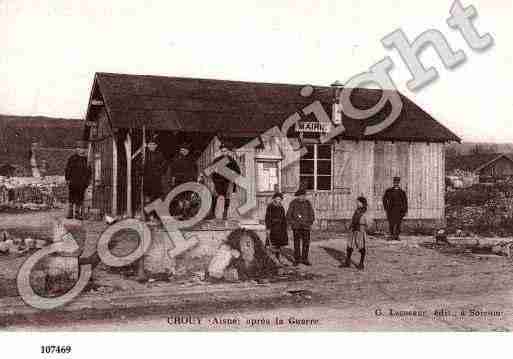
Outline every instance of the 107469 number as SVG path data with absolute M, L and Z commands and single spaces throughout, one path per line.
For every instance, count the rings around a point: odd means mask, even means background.
M 69 345 L 45 345 L 41 346 L 41 353 L 44 354 L 67 354 L 71 353 L 72 347 Z

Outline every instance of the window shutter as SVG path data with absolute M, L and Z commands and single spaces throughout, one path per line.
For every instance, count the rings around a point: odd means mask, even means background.
M 244 153 L 236 153 L 235 155 L 235 159 L 238 164 L 241 171 L 241 175 L 244 176 L 246 175 L 246 154 Z M 238 188 L 237 192 L 240 192 L 240 205 L 244 204 L 247 200 L 247 195 L 246 191 L 241 188 Z
M 298 160 L 290 164 L 286 168 L 282 168 L 282 177 L 281 175 L 282 183 L 281 189 L 283 193 L 287 192 L 290 193 L 294 192 L 299 189 L 300 177 L 300 173 L 299 160 Z M 293 152 L 293 148 L 299 148 L 299 142 L 297 139 L 289 138 L 290 143 L 292 148 L 283 148 L 283 151 L 289 151 Z M 284 152 L 284 158 L 287 158 L 288 154 Z
M 348 144 L 341 142 L 339 142 L 334 145 L 334 155 L 333 162 L 334 170 L 333 172 L 334 176 L 333 181 L 334 189 L 346 189 L 350 187 L 350 183 L 351 177 L 349 172 L 350 170 L 350 160 L 351 150 L 352 150 Z

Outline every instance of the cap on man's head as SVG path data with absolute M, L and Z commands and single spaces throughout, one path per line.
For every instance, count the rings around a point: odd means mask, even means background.
M 394 177 L 393 178 L 393 183 L 399 183 L 400 181 L 400 177 L 396 176 Z

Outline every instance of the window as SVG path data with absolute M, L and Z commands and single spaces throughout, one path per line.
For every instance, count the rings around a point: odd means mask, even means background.
M 329 144 L 312 144 L 310 145 L 306 145 L 307 153 L 300 159 L 300 183 L 303 188 L 307 190 L 332 190 L 332 146 Z
M 257 192 L 273 192 L 279 190 L 279 173 L 278 162 L 274 161 L 261 161 L 257 163 Z

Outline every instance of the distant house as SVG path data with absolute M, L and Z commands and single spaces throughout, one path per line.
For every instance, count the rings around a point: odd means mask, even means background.
M 492 153 L 479 153 L 474 154 L 450 157 L 446 157 L 446 175 L 455 183 L 461 182 L 463 188 L 479 182 L 493 182 L 510 178 L 513 178 L 513 160 L 508 154 Z
M 73 149 L 76 141 L 82 138 L 83 128 L 84 121 L 76 119 L 63 119 L 35 116 L 14 116 L 0 115 L 0 166 L 9 166 L 15 168 L 13 176 L 34 176 L 33 172 L 34 168 L 31 162 L 33 156 L 32 149 L 34 143 L 39 143 L 39 156 L 37 167 L 44 166 L 42 161 L 46 161 L 49 170 L 48 175 L 52 175 L 58 172 L 64 174 L 64 167 L 61 168 L 62 162 L 62 157 L 66 156 L 70 153 L 68 149 Z M 60 150 L 65 150 L 65 154 Z

